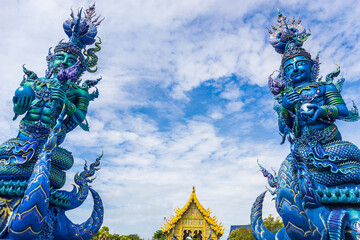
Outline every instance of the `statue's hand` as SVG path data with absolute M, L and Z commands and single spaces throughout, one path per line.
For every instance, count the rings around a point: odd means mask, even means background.
M 18 115 L 24 114 L 30 107 L 32 102 L 34 98 L 33 97 L 25 96 L 21 98 L 14 97 L 13 100 L 14 105 L 13 108 L 15 114 Z
M 290 92 L 285 95 L 282 100 L 282 105 L 285 109 L 290 110 L 294 107 L 296 103 L 302 100 L 301 96 L 296 92 Z
M 322 115 L 323 111 L 323 110 L 319 105 L 315 104 L 308 104 L 307 107 L 308 111 L 304 111 L 300 112 L 300 116 L 301 120 L 308 122 L 316 122 L 317 119 Z
M 52 88 L 52 98 L 53 100 L 57 100 L 61 102 L 61 103 L 65 103 L 67 99 L 65 91 L 60 88 Z

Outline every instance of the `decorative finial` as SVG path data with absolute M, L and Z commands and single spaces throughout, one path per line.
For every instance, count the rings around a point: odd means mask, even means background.
M 105 18 L 100 19 L 101 15 L 97 16 L 95 10 L 95 4 L 92 4 L 84 12 L 82 8 L 78 10 L 77 16 L 76 14 L 75 16 L 73 10 L 71 10 L 70 19 L 67 19 L 63 24 L 63 28 L 66 34 L 69 38 L 69 42 L 64 42 L 62 41 L 55 47 L 54 52 L 62 51 L 74 54 L 80 59 L 80 72 L 78 77 L 85 71 L 92 73 L 96 72 L 97 68 L 96 67 L 98 59 L 95 53 L 99 52 L 101 49 L 100 44 L 102 43 L 100 38 L 98 37 L 99 41 L 96 43 L 97 29 L 100 24 Z M 54 57 L 56 55 L 49 52 L 47 59 L 48 65 Z M 52 73 L 52 69 L 47 69 L 47 77 L 50 77 Z M 95 43 L 95 47 L 91 47 L 90 46 Z M 84 54 L 87 58 L 85 60 Z M 87 50 L 86 47 L 89 47 Z
M 195 186 L 193 186 L 192 194 L 193 193 L 195 193 Z
M 278 17 L 277 21 L 278 23 L 278 27 L 271 26 L 274 31 L 270 32 L 269 41 L 270 43 L 279 54 L 283 54 L 289 49 L 302 46 L 303 42 L 305 42 L 310 34 L 301 24 L 301 20 L 300 19 L 296 22 L 294 17 L 291 22 L 287 20 L 286 15 L 285 17 L 278 8 Z
M 94 4 L 85 10 L 84 17 L 82 17 L 82 8 L 79 10 L 76 19 L 72 10 L 70 16 L 71 18 L 67 20 L 63 23 L 63 27 L 65 32 L 68 36 L 71 42 L 77 45 L 78 47 L 83 48 L 87 45 L 92 45 L 95 41 L 95 37 L 97 34 L 97 28 L 104 19 L 104 18 L 99 21 L 100 16 L 96 16 L 95 9 L 95 4 Z

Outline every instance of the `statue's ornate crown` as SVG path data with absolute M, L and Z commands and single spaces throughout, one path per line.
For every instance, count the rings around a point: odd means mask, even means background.
M 294 17 L 291 22 L 287 20 L 286 16 L 285 16 L 278 11 L 277 27 L 273 26 L 271 30 L 269 28 L 269 42 L 274 48 L 276 52 L 282 55 L 282 59 L 279 73 L 275 79 L 272 78 L 273 73 L 269 76 L 268 83 L 271 90 L 274 95 L 277 95 L 286 88 L 291 87 L 291 82 L 284 78 L 283 71 L 283 64 L 288 60 L 297 56 L 303 56 L 308 59 L 312 66 L 312 74 L 311 78 L 314 82 L 318 79 L 319 73 L 319 53 L 314 60 L 311 58 L 311 54 L 301 47 L 311 34 L 311 31 L 307 32 L 305 28 L 301 24 L 301 20 L 300 18 L 296 21 Z
M 302 45 L 307 39 L 311 34 L 311 32 L 307 32 L 305 28 L 301 24 L 301 20 L 300 18 L 296 21 L 294 17 L 291 22 L 287 20 L 286 16 L 285 16 L 278 11 L 277 27 L 272 26 L 272 30 L 268 29 L 270 34 L 269 39 L 270 44 L 274 47 L 275 51 L 280 54 L 283 54 L 282 64 L 287 60 L 296 56 L 302 55 L 306 57 L 311 61 L 311 55 L 306 50 L 302 48 Z
M 299 47 L 293 47 L 295 48 L 291 48 L 286 51 L 285 52 L 283 55 L 281 65 L 283 66 L 284 63 L 288 60 L 296 56 L 304 56 L 310 60 L 311 62 L 311 54 L 304 49 Z
M 85 10 L 82 18 L 82 9 L 78 10 L 77 16 L 75 17 L 73 12 L 71 9 L 70 19 L 67 19 L 63 24 L 63 28 L 65 32 L 69 38 L 69 42 L 60 41 L 58 45 L 55 48 L 53 54 L 49 49 L 49 53 L 46 59 L 48 63 L 48 69 L 46 73 L 46 77 L 50 77 L 52 73 L 51 65 L 50 63 L 54 56 L 56 52 L 62 51 L 70 53 L 76 55 L 79 59 L 81 63 L 80 66 L 81 71 L 80 75 L 86 70 L 90 72 L 95 72 L 98 68 L 92 69 L 90 68 L 96 67 L 98 59 L 95 53 L 101 50 L 100 49 L 101 40 L 99 37 L 99 41 L 95 43 L 95 38 L 97 34 L 97 28 L 104 19 L 99 20 L 101 16 L 96 16 L 95 9 L 95 3 Z M 87 49 L 86 51 L 85 47 L 90 45 L 94 44 L 94 42 L 96 47 Z M 86 57 L 85 59 L 84 54 Z
M 66 20 L 63 24 L 64 31 L 68 35 L 70 42 L 76 45 L 80 48 L 85 48 L 86 45 L 90 45 L 95 42 L 95 38 L 97 34 L 97 28 L 104 19 L 99 20 L 100 16 L 96 16 L 95 9 L 95 3 L 87 9 L 85 11 L 84 17 L 82 17 L 82 9 L 79 10 L 76 19 L 72 10 L 71 11 L 71 19 Z
M 62 41 L 55 47 L 54 52 L 57 52 L 62 51 L 71 53 L 77 56 L 81 62 L 84 60 L 84 57 L 81 51 L 82 51 L 82 49 L 76 45 L 71 42 L 64 42 Z

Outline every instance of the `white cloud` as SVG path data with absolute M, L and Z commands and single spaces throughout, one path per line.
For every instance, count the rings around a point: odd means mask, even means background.
M 215 111 L 211 113 L 210 116 L 212 119 L 217 119 L 215 120 L 221 119 L 225 116 L 220 112 L 219 111 Z
M 233 82 L 232 84 L 228 84 L 223 92 L 221 92 L 220 97 L 226 99 L 231 100 L 235 100 L 240 97 L 241 94 L 243 94 L 240 90 L 238 85 L 235 85 Z

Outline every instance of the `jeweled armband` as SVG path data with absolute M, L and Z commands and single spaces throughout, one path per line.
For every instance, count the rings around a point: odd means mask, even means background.
M 329 91 L 325 93 L 326 104 L 329 105 L 345 104 L 345 103 L 340 94 L 338 91 Z
M 65 107 L 65 113 L 68 115 L 70 115 L 76 112 L 76 108 L 75 104 L 71 103 L 73 102 L 67 101 Z
M 327 105 L 325 106 L 321 106 L 321 107 L 323 111 L 321 117 L 329 118 L 334 119 L 338 116 L 338 108 L 335 106 L 331 105 Z
M 89 100 L 87 98 L 83 97 L 78 97 L 77 102 L 77 107 L 78 109 L 86 112 L 89 104 Z

